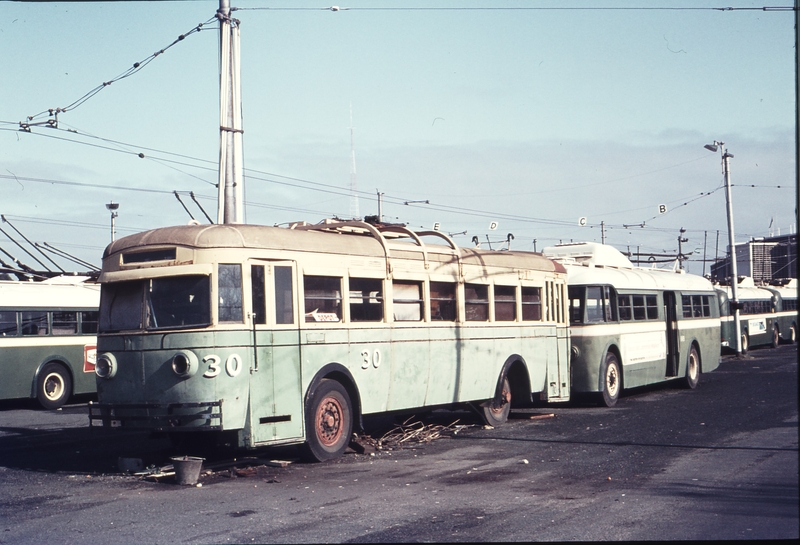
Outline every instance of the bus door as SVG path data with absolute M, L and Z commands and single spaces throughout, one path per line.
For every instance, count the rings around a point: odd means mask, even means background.
M 249 428 L 252 446 L 267 441 L 278 441 L 303 437 L 303 398 L 301 390 L 301 363 L 299 341 L 299 311 L 297 307 L 297 268 L 295 262 L 261 261 L 253 260 L 251 264 L 252 312 L 250 323 L 252 329 L 251 342 L 253 349 L 253 359 L 251 366 Z
M 664 297 L 664 314 L 666 322 L 666 345 L 667 349 L 666 368 L 665 377 L 671 377 L 677 376 L 678 372 L 680 351 L 678 335 L 677 312 L 677 300 L 675 292 L 665 291 L 663 295 Z

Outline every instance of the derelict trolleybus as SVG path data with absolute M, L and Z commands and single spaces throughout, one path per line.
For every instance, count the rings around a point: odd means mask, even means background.
M 36 398 L 44 408 L 55 409 L 64 405 L 72 394 L 94 393 L 95 389 L 95 350 L 100 287 L 86 277 L 72 277 L 64 276 L 38 282 L 0 281 L 0 372 L 3 378 L 0 382 L 0 399 Z
M 718 368 L 720 355 L 720 317 L 716 291 L 708 279 L 683 272 L 635 267 L 617 250 L 609 246 L 593 243 L 579 243 L 544 248 L 543 254 L 563 264 L 568 272 L 570 308 L 572 392 L 593 392 L 605 406 L 614 406 L 623 388 L 630 388 L 679 378 L 689 388 L 696 388 L 700 373 Z
M 90 405 L 91 424 L 193 435 L 210 439 L 213 432 L 242 447 L 304 442 L 307 456 L 318 461 L 333 458 L 343 453 L 362 415 L 470 403 L 494 426 L 504 423 L 512 402 L 522 405 L 534 399 L 565 402 L 570 397 L 565 268 L 539 254 L 459 248 L 448 236 L 435 231 L 415 233 L 401 226 L 329 221 L 318 225 L 296 224 L 289 228 L 242 225 L 184 226 L 158 229 L 119 239 L 106 248 L 103 260 L 97 371 L 98 403 Z M 422 242 L 437 236 L 436 245 Z

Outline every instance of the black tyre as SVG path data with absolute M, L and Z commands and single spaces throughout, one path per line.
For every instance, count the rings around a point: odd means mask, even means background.
M 482 415 L 486 424 L 495 427 L 502 425 L 507 421 L 511 406 L 511 394 L 510 385 L 507 377 L 503 377 L 502 386 L 501 390 L 498 396 L 482 405 Z
M 772 334 L 772 340 L 771 344 L 772 348 L 777 348 L 779 344 L 780 340 L 780 336 L 779 329 L 777 324 L 776 323 L 773 327 Z
M 314 391 L 308 396 L 305 409 L 306 441 L 304 448 L 304 457 L 308 460 L 314 462 L 321 462 L 337 458 L 342 455 L 350 442 L 353 426 L 353 414 L 351 400 L 345 388 L 338 381 L 327 379 L 322 379 Z
M 604 364 L 601 368 L 601 376 L 603 380 L 603 387 L 601 401 L 607 407 L 612 407 L 616 404 L 622 389 L 622 379 L 621 370 L 618 359 L 614 353 L 608 352 L 606 356 Z
M 62 407 L 68 400 L 72 392 L 72 381 L 70 376 L 65 367 L 58 363 L 47 363 L 42 369 L 37 380 L 37 388 L 36 393 L 39 403 L 46 409 L 56 409 Z
M 686 388 L 691 389 L 695 389 L 699 383 L 700 369 L 700 358 L 695 347 L 693 346 L 690 351 L 688 356 L 687 363 L 686 375 L 683 381 Z

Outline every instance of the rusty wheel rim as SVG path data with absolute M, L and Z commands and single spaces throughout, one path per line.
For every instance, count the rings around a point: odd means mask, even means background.
M 505 407 L 511 400 L 511 396 L 510 387 L 507 379 L 503 381 L 503 386 L 501 394 L 500 399 L 493 400 L 489 410 L 496 415 L 502 415 L 505 409 Z
M 317 411 L 316 426 L 316 433 L 321 443 L 327 447 L 331 447 L 340 441 L 344 432 L 343 419 L 344 410 L 341 402 L 334 397 L 330 396 L 322 400 Z

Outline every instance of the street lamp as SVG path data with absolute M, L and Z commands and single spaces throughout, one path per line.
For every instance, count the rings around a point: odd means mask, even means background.
M 116 233 L 115 228 L 115 219 L 119 216 L 117 211 L 119 207 L 119 203 L 115 203 L 112 201 L 104 206 L 110 211 L 111 217 L 111 241 L 114 242 Z
M 729 159 L 734 157 L 724 148 L 724 142 L 713 141 L 715 143 L 705 145 L 704 148 L 713 152 L 720 151 L 722 159 L 722 167 L 725 180 L 726 193 L 727 215 L 730 254 L 731 272 L 731 285 L 732 297 L 730 301 L 730 306 L 734 312 L 736 348 L 737 357 L 742 355 L 742 338 L 740 319 L 740 309 L 737 292 L 738 282 L 737 264 L 734 237 L 734 230 L 730 180 Z

